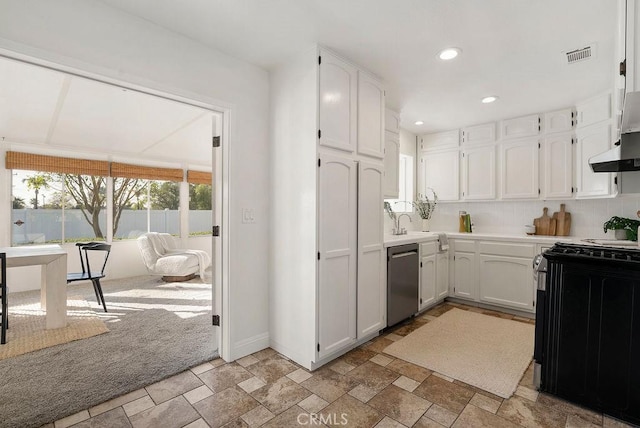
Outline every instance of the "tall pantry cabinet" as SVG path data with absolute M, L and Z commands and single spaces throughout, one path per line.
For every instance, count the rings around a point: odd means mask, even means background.
M 386 307 L 385 258 L 383 240 L 384 126 L 384 89 L 376 77 L 321 47 L 314 49 L 278 67 L 271 75 L 271 155 L 270 262 L 270 345 L 275 349 L 308 369 L 314 369 L 376 335 L 386 324 Z

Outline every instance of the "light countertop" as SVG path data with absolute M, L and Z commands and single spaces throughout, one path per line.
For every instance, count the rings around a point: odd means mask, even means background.
M 554 236 L 532 235 L 520 234 L 516 235 L 512 234 L 486 233 L 472 233 L 444 232 L 449 239 L 482 240 L 510 241 L 515 242 L 528 242 L 536 244 L 553 244 L 557 242 L 569 242 L 582 243 L 582 237 L 570 236 Z M 407 244 L 434 241 L 438 239 L 438 231 L 430 232 L 409 231 L 406 235 L 398 235 L 384 234 L 384 246 L 389 247 Z

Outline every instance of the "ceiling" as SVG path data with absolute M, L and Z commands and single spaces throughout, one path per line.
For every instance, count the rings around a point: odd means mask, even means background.
M 0 126 L 0 137 L 9 142 L 35 144 L 45 147 L 85 152 L 96 152 L 111 156 L 119 156 L 120 160 L 133 157 L 196 166 L 211 167 L 211 147 L 214 113 L 192 106 L 86 79 L 7 59 L 0 59 Z M 180 158 L 176 159 L 175 153 L 180 153 Z
M 616 3 L 611 0 L 333 0 L 192 0 L 188 3 L 178 0 L 101 0 L 108 4 L 233 56 L 269 69 L 318 43 L 332 49 L 383 78 L 386 86 L 388 106 L 401 112 L 402 127 L 416 133 L 432 132 L 567 107 L 612 87 L 615 67 L 613 56 L 616 19 Z M 597 56 L 587 61 L 568 65 L 563 53 L 593 43 L 597 46 Z M 461 48 L 463 53 L 455 60 L 444 63 L 436 57 L 440 49 L 453 46 Z M 482 104 L 479 100 L 488 95 L 496 95 L 501 98 L 493 104 Z M 413 125 L 416 120 L 425 121 L 423 126 Z

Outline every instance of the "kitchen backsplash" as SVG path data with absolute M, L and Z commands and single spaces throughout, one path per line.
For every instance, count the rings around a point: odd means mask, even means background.
M 457 232 L 459 226 L 458 215 L 459 211 L 465 211 L 470 214 L 473 224 L 473 231 L 480 233 L 500 233 L 518 235 L 525 235 L 524 226 L 528 224 L 533 224 L 533 219 L 542 216 L 544 207 L 548 207 L 550 216 L 555 212 L 560 210 L 560 203 L 566 203 L 566 211 L 571 213 L 571 236 L 586 238 L 613 238 L 613 232 L 604 233 L 603 225 L 610 217 L 615 216 L 637 219 L 637 212 L 640 208 L 640 197 L 620 197 L 611 199 L 552 201 L 513 201 L 442 203 L 438 204 L 430 223 L 430 231 Z M 411 223 L 405 216 L 401 220 L 401 226 L 409 230 L 421 230 L 421 220 L 417 214 L 413 213 Z M 385 233 L 390 233 L 394 223 L 385 214 Z

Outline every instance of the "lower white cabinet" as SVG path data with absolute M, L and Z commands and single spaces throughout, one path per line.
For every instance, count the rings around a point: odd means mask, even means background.
M 467 299 L 476 300 L 477 289 L 476 256 L 474 253 L 455 251 L 454 254 L 454 281 L 453 296 Z
M 448 252 L 438 252 L 438 243 L 437 242 L 428 242 L 420 244 L 420 278 L 419 301 L 419 310 L 423 310 L 442 300 L 448 296 L 448 281 L 449 275 Z
M 533 311 L 534 297 L 532 266 L 532 259 L 506 256 L 479 254 L 479 283 L 480 301 L 501 306 L 506 306 L 526 311 Z
M 421 257 L 420 266 L 421 271 L 420 278 L 420 292 L 419 311 L 431 305 L 436 302 L 436 285 L 437 278 L 436 273 L 437 269 L 436 258 L 436 254 L 432 254 Z
M 448 252 L 445 252 L 436 254 L 436 300 L 441 300 L 449 295 L 449 257 Z

